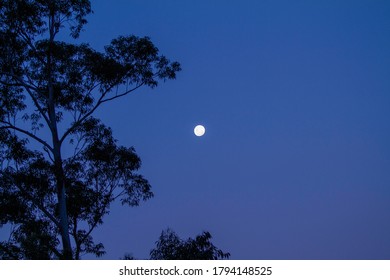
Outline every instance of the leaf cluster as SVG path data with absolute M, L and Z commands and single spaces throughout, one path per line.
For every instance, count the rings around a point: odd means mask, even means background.
M 154 260 L 209 260 L 228 259 L 231 253 L 225 253 L 212 244 L 211 239 L 212 237 L 210 233 L 206 231 L 192 239 L 182 240 L 173 230 L 167 229 L 161 233 L 159 239 L 156 243 L 156 248 L 150 251 L 150 258 Z

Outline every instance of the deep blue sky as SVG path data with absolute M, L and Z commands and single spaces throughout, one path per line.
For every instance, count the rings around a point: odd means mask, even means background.
M 100 50 L 114 38 L 121 35 L 149 36 L 164 55 L 181 63 L 183 70 L 174 81 L 169 81 L 152 90 L 146 88 L 102 108 L 97 114 L 113 131 L 120 144 L 134 147 L 144 162 L 141 172 L 152 184 L 156 197 L 137 208 L 114 207 L 100 230 L 93 236 L 104 243 L 108 253 L 103 258 L 118 259 L 128 252 L 139 258 L 146 258 L 162 230 L 171 227 L 183 238 L 192 237 L 206 229 L 212 233 L 214 244 L 231 254 L 231 259 L 390 259 L 390 2 L 377 0 L 295 1 L 149 1 L 123 1 L 92 1 L 94 13 L 79 41 L 88 43 Z M 200 138 L 194 137 L 193 128 L 198 122 L 206 125 L 206 135 Z

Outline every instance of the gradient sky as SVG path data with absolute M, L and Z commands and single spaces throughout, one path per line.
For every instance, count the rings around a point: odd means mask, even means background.
M 107 251 L 103 259 L 118 259 L 131 252 L 136 258 L 147 258 L 162 230 L 170 227 L 183 238 L 193 237 L 205 230 L 211 231 L 215 246 L 231 253 L 231 259 L 390 259 L 390 2 L 385 0 L 307 0 L 215 1 L 101 0 L 92 2 L 93 12 L 79 41 L 89 43 L 98 50 L 119 35 L 149 36 L 164 55 L 181 63 L 183 69 L 174 81 L 169 81 L 152 90 L 145 88 L 101 108 L 96 115 L 112 128 L 120 145 L 134 146 L 144 163 L 140 171 L 152 184 L 155 197 L 135 209 L 114 205 L 101 228 L 94 233 L 95 240 L 103 242 Z M 207 127 L 204 137 L 194 137 L 193 128 L 198 122 Z
M 162 230 L 171 227 L 183 238 L 193 237 L 205 230 L 212 232 L 214 245 L 231 253 L 231 259 L 390 259 L 390 2 L 377 0 L 325 1 L 129 1 L 92 1 L 94 14 L 90 16 L 86 31 L 80 39 L 99 49 L 119 35 L 149 36 L 164 55 L 181 63 L 183 70 L 174 81 L 169 81 L 152 90 L 146 88 L 101 108 L 97 115 L 112 128 L 121 145 L 134 146 L 143 161 L 141 172 L 152 184 L 156 197 L 137 208 L 113 207 L 102 228 L 95 233 L 95 239 L 103 241 L 108 252 L 103 258 L 118 259 L 127 251 L 138 258 L 146 258 Z M 207 130 L 204 137 L 194 137 L 193 129 L 198 122 L 204 124 Z

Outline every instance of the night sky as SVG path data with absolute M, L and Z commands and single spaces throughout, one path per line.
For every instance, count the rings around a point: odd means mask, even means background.
M 78 42 L 87 42 L 99 51 L 118 35 L 148 36 L 165 56 L 182 64 L 176 80 L 162 83 L 155 89 L 144 88 L 100 108 L 96 116 L 113 129 L 114 136 L 120 145 L 134 146 L 143 163 L 140 172 L 151 182 L 155 197 L 136 208 L 122 207 L 119 203 L 112 206 L 110 214 L 93 236 L 95 240 L 103 242 L 107 252 L 102 259 L 118 259 L 131 252 L 136 258 L 147 258 L 162 230 L 170 227 L 182 238 L 194 237 L 205 229 L 213 235 L 212 241 L 218 248 L 231 253 L 231 259 L 390 259 L 390 2 L 385 0 L 328 0 L 194 1 L 127 0 L 105 1 L 91 1 L 94 13 L 88 17 L 88 23 Z M 197 138 L 192 131 L 198 123 L 206 126 L 206 135 Z
M 112 130 L 121 145 L 134 146 L 143 161 L 141 172 L 152 184 L 155 197 L 137 208 L 128 208 L 116 205 L 94 237 L 104 243 L 107 251 L 105 259 L 117 259 L 127 252 L 138 258 L 147 258 L 162 230 L 170 227 L 183 238 L 193 237 L 205 230 L 211 231 L 215 246 L 231 253 L 231 259 L 390 259 L 390 2 L 377 0 L 353 1 L 124 1 L 93 1 L 93 13 L 80 40 L 100 50 L 113 38 L 122 35 L 149 36 L 164 55 L 181 63 L 183 69 L 174 81 L 169 81 L 152 90 L 146 88 L 101 108 L 97 114 Z M 197 138 L 192 131 L 198 122 L 206 126 L 206 135 Z

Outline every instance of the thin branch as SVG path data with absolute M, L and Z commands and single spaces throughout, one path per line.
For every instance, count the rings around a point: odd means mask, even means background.
M 100 102 L 102 103 L 116 99 L 124 96 L 134 91 L 144 85 L 144 83 L 142 83 L 133 88 L 124 92 L 124 93 L 117 95 L 114 96 L 110 98 L 104 99 Z
M 31 202 L 37 206 L 39 210 L 40 210 L 56 225 L 59 229 L 61 225 L 60 224 L 57 220 L 49 211 L 45 209 L 45 207 L 30 194 L 22 187 L 20 185 L 16 184 L 14 185 L 23 193 L 27 196 L 27 198 L 31 200 Z
M 94 89 L 95 89 L 102 84 L 101 82 L 99 83 L 97 83 L 92 86 L 91 87 L 89 91 L 88 90 L 88 94 L 91 94 Z
M 111 186 L 109 193 L 108 191 L 108 196 L 110 197 L 105 196 L 105 201 L 104 201 L 102 206 L 100 206 L 101 211 L 99 213 L 97 218 L 90 228 L 89 230 L 81 241 L 81 243 L 84 242 L 96 227 L 98 225 L 98 221 L 102 218 L 105 213 L 105 211 L 106 209 L 113 200 L 112 197 L 113 191 L 115 190 L 116 186 Z
M 51 123 L 49 119 L 44 112 L 43 108 L 39 105 L 39 103 L 37 99 L 33 94 L 29 88 L 23 85 L 34 103 L 34 104 L 40 113 L 43 118 L 45 119 L 46 123 L 50 129 L 51 130 L 52 130 Z
M 11 83 L 3 81 L 0 81 L 0 84 L 2 84 L 6 86 L 12 86 L 10 87 L 15 86 L 20 86 L 20 83 Z M 0 73 L 0 74 L 4 74 L 2 73 Z
M 74 158 L 78 156 L 84 149 L 87 144 L 87 142 L 82 140 L 86 137 L 85 136 L 81 136 L 77 141 L 77 142 L 76 146 L 74 150 L 74 154 L 73 156 Z M 79 146 L 82 141 L 83 141 L 83 143 L 80 149 Z
M 0 72 L 0 75 L 6 75 L 11 77 L 15 79 L 19 84 L 15 84 L 15 85 L 22 86 L 24 87 L 28 94 L 31 98 L 34 104 L 42 116 L 45 120 L 50 129 L 51 129 L 50 121 L 44 112 L 43 108 L 40 106 L 38 101 L 31 90 L 38 91 L 40 90 L 36 87 L 36 86 L 28 84 L 20 77 L 12 73 Z M 4 84 L 6 83 L 2 82 L 0 82 Z
M 110 203 L 110 200 L 107 200 L 103 205 L 101 208 L 102 210 L 99 212 L 98 217 L 94 222 L 93 224 L 85 235 L 81 240 L 80 243 L 83 243 L 97 226 L 99 224 L 99 220 L 102 218 L 105 213 L 106 208 L 107 208 Z
M 29 46 L 34 52 L 38 53 L 37 49 L 36 48 L 32 42 L 31 38 L 21 29 L 19 29 L 18 32 L 20 36 Z M 38 56 L 37 56 L 40 62 L 45 65 L 47 64 L 45 60 L 42 58 Z
M 125 190 L 122 190 L 119 194 L 114 197 L 113 199 L 116 200 L 120 197 L 124 195 L 126 192 Z
M 123 96 L 135 90 L 144 85 L 143 83 L 142 83 L 134 88 L 125 92 L 122 94 L 115 96 L 111 98 L 104 99 L 105 96 L 111 91 L 114 86 L 118 84 L 119 83 L 115 83 L 104 92 L 102 94 L 99 98 L 99 99 L 90 111 L 83 116 L 78 119 L 62 136 L 60 140 L 61 144 L 70 133 L 84 121 L 95 112 L 98 107 L 103 103 Z
M 82 111 L 81 109 L 79 110 L 75 109 L 72 114 L 73 119 L 76 124 L 77 120 L 80 120 L 83 114 L 82 115 Z M 99 85 L 100 87 L 101 83 L 97 83 L 93 85 L 92 85 L 88 91 L 87 89 L 85 96 L 86 94 L 86 96 L 91 94 L 93 90 L 95 90 Z
M 29 84 L 33 85 L 35 91 L 37 92 L 39 91 L 39 87 L 33 83 L 32 79 L 29 75 L 25 74 L 25 75 L 27 79 Z
M 70 133 L 76 128 L 87 118 L 99 107 L 101 103 L 101 99 L 103 98 L 103 94 L 99 99 L 98 101 L 92 109 L 87 113 L 83 116 L 79 118 L 76 122 L 74 122 L 72 126 L 64 133 L 59 142 L 60 142 L 61 145 L 63 142 Z
M 15 79 L 18 83 L 14 84 L 6 83 L 4 81 L 0 81 L 0 83 L 7 85 L 14 86 L 21 86 L 37 91 L 39 90 L 37 86 L 32 83 L 30 77 L 29 79 L 30 85 L 19 76 L 14 74 L 13 70 L 11 68 L 11 72 L 0 72 L 0 75 L 8 76 Z
M 45 147 L 44 146 L 44 150 L 48 155 L 49 158 L 54 164 L 54 160 L 49 152 L 49 150 Z
M 53 148 L 46 142 L 40 138 L 36 136 L 30 132 L 15 126 L 10 123 L 6 122 L 0 121 L 0 123 L 3 123 L 7 125 L 5 126 L 0 127 L 0 129 L 13 129 L 22 133 L 32 138 L 42 144 L 46 147 L 52 152 L 53 152 Z

